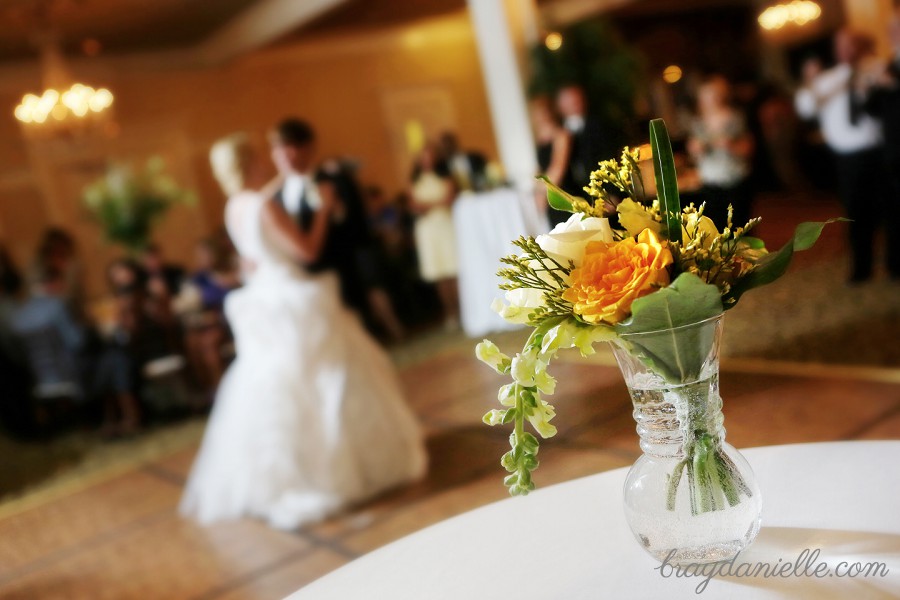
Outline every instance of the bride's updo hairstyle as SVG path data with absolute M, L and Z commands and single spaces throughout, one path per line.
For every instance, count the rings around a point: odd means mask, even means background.
M 244 133 L 235 133 L 221 139 L 214 143 L 210 151 L 210 162 L 214 176 L 226 195 L 233 196 L 246 189 L 247 180 L 254 156 L 254 151 L 250 143 L 249 137 Z

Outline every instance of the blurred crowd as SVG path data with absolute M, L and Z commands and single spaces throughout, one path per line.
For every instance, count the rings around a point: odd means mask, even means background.
M 18 266 L 0 246 L 0 376 L 5 390 L 0 403 L 0 419 L 6 428 L 22 436 L 40 433 L 59 421 L 99 427 L 109 438 L 135 434 L 153 415 L 173 411 L 178 414 L 207 409 L 234 350 L 223 307 L 227 293 L 241 285 L 241 266 L 225 230 L 197 242 L 191 267 L 170 263 L 162 246 L 152 244 L 136 256 L 119 258 L 106 267 L 106 297 L 87 299 L 82 283 L 83 263 L 73 237 L 61 228 L 46 230 L 29 265 Z M 810 184 L 836 188 L 849 218 L 850 283 L 860 283 L 874 276 L 876 231 L 885 225 L 886 268 L 889 276 L 900 280 L 900 235 L 888 212 L 900 194 L 900 58 L 885 62 L 875 57 L 871 38 L 845 29 L 835 35 L 833 67 L 818 56 L 805 61 L 796 91 L 767 86 L 736 86 L 717 73 L 702 77 L 678 100 L 681 117 L 671 125 L 685 202 L 705 203 L 705 212 L 722 228 L 732 212 L 735 226 L 748 222 L 757 191 L 776 188 L 794 190 Z M 353 236 L 357 241 L 351 276 L 342 275 L 343 296 L 375 335 L 387 342 L 403 340 L 410 332 L 440 323 L 448 330 L 459 328 L 458 265 L 452 206 L 462 192 L 481 192 L 503 183 L 483 153 L 465 148 L 451 131 L 424 145 L 413 163 L 407 188 L 393 195 L 359 180 L 355 162 L 333 158 L 318 165 L 316 178 L 333 182 L 344 206 L 354 207 Z M 574 84 L 530 101 L 539 172 L 569 193 L 580 196 L 597 161 L 618 155 L 623 145 L 645 142 L 624 124 L 618 129 L 593 117 L 584 88 Z M 300 146 L 312 140 L 312 133 L 285 127 L 278 144 Z M 535 198 L 552 226 L 570 215 L 548 208 L 540 185 Z M 900 19 L 889 26 L 896 57 L 900 57 Z
M 115 259 L 106 267 L 106 292 L 102 298 L 88 298 L 83 285 L 83 260 L 73 236 L 62 228 L 50 228 L 43 235 L 28 265 L 18 266 L 0 245 L 0 377 L 5 389 L 0 405 L 0 425 L 14 434 L 26 437 L 45 434 L 73 426 L 98 428 L 106 438 L 135 435 L 147 422 L 208 410 L 223 373 L 235 352 L 223 308 L 227 294 L 241 285 L 241 263 L 224 229 L 197 242 L 190 267 L 169 261 L 162 245 L 152 244 L 136 255 Z M 455 244 L 448 208 L 461 190 L 485 190 L 487 162 L 481 153 L 460 151 L 455 135 L 448 132 L 424 148 L 413 166 L 409 188 L 393 196 L 357 180 L 357 165 L 351 160 L 326 159 L 318 168 L 318 177 L 334 182 L 344 203 L 359 208 L 354 237 L 358 242 L 352 281 L 341 281 L 345 299 L 375 335 L 387 343 L 403 340 L 409 333 L 443 321 L 448 328 L 458 327 Z
M 686 92 L 676 99 L 678 118 L 670 123 L 683 201 L 706 205 L 704 211 L 721 229 L 731 220 L 732 226 L 743 226 L 753 215 L 753 198 L 761 191 L 836 190 L 848 219 L 849 285 L 869 281 L 877 271 L 876 258 L 881 253 L 888 277 L 900 281 L 900 223 L 890 212 L 900 196 L 900 7 L 888 27 L 894 58 L 887 61 L 876 58 L 874 39 L 863 33 L 841 28 L 834 36 L 832 58 L 812 55 L 803 62 L 801 77 L 793 90 L 752 82 L 735 85 L 719 73 L 697 77 L 680 88 Z M 584 89 L 574 84 L 560 89 L 555 97 L 537 97 L 531 103 L 531 116 L 537 144 L 536 152 L 542 175 L 574 196 L 584 196 L 583 188 L 596 161 L 617 156 L 624 142 L 634 147 L 646 142 L 646 137 L 630 133 L 626 124 L 603 123 L 591 114 Z M 546 213 L 551 224 L 561 223 L 569 214 L 551 209 Z M 546 210 L 542 189 L 538 189 L 536 202 Z M 881 229 L 884 243 L 883 253 L 876 250 Z

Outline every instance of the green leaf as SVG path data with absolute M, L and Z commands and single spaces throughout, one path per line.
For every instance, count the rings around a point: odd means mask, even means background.
M 681 239 L 681 210 L 677 179 L 674 163 L 674 156 L 664 119 L 652 119 L 650 123 L 650 142 L 652 149 L 657 193 L 661 208 L 666 219 L 669 240 L 677 244 Z
M 712 347 L 715 336 L 714 324 L 695 327 L 683 327 L 712 318 L 724 311 L 718 287 L 704 282 L 696 274 L 682 273 L 670 286 L 638 299 L 632 305 L 632 317 L 616 326 L 617 334 L 627 336 L 619 342 L 652 370 L 671 383 L 681 383 L 693 380 L 699 375 Z M 646 335 L 628 338 L 627 334 L 646 333 Z
M 798 225 L 791 239 L 782 248 L 775 252 L 767 254 L 758 261 L 756 268 L 747 275 L 734 284 L 728 294 L 723 298 L 725 307 L 729 309 L 736 305 L 741 296 L 749 290 L 774 282 L 785 273 L 792 259 L 794 252 L 809 249 L 815 244 L 826 225 L 838 221 L 847 221 L 844 217 L 821 222 L 804 222 Z M 749 238 L 740 238 L 746 240 Z
M 668 286 L 634 301 L 631 308 L 632 316 L 615 327 L 618 334 L 640 333 L 663 330 L 698 322 L 719 314 L 723 311 L 719 290 L 715 285 L 705 283 L 700 277 L 691 273 L 682 273 Z
M 543 181 L 547 188 L 547 196 L 549 205 L 553 208 L 561 211 L 575 213 L 574 202 L 577 198 L 569 194 L 551 182 L 547 177 L 542 175 L 537 177 L 537 179 Z

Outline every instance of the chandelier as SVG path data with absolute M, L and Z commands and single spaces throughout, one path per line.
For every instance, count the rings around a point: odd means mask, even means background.
M 820 17 L 822 12 L 821 8 L 817 3 L 810 0 L 794 0 L 788 3 L 771 6 L 763 11 L 758 18 L 759 25 L 767 30 L 778 30 L 791 23 L 797 26 L 802 26 Z
M 89 117 L 89 113 L 101 113 L 112 105 L 113 99 L 112 93 L 106 88 L 97 89 L 80 83 L 75 83 L 67 90 L 61 92 L 55 89 L 46 89 L 41 96 L 30 93 L 23 96 L 21 103 L 15 108 L 14 115 L 19 121 L 25 124 L 43 124 L 49 119 L 61 121 L 71 118 L 81 119 Z
M 113 94 L 106 87 L 95 88 L 84 83 L 74 81 L 65 65 L 58 41 L 52 35 L 45 35 L 39 42 L 41 49 L 41 62 L 44 87 L 42 93 L 28 93 L 23 96 L 20 103 L 14 108 L 14 116 L 22 125 L 26 132 L 32 134 L 57 133 L 70 133 L 84 130 L 105 119 L 114 100 Z

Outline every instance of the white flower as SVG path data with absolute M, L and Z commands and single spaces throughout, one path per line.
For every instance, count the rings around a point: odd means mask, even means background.
M 541 436 L 543 438 L 553 437 L 557 432 L 557 428 L 549 423 L 555 416 L 555 412 L 552 406 L 545 401 L 539 399 L 538 405 L 527 418 L 530 423 Z
M 497 372 L 503 374 L 509 369 L 510 363 L 510 359 L 507 355 L 503 354 L 495 344 L 488 340 L 484 340 L 476 346 L 476 357 L 482 362 L 493 368 Z
M 512 376 L 517 383 L 525 387 L 530 387 L 535 385 L 535 379 L 539 367 L 536 352 L 528 352 L 524 354 L 518 354 L 511 360 L 511 372 Z
M 612 231 L 606 218 L 586 217 L 580 213 L 575 213 L 566 222 L 558 224 L 549 234 L 539 235 L 536 239 L 537 244 L 552 258 L 565 267 L 571 260 L 576 266 L 580 266 L 588 242 L 600 241 L 610 243 L 614 241 Z
M 508 304 L 504 304 L 500 299 L 495 299 L 492 304 L 492 309 L 507 321 L 512 323 L 525 324 L 529 323 L 529 315 L 536 309 L 544 305 L 544 298 L 543 291 L 535 288 L 517 288 L 519 289 L 510 290 L 505 293 L 505 299 Z

